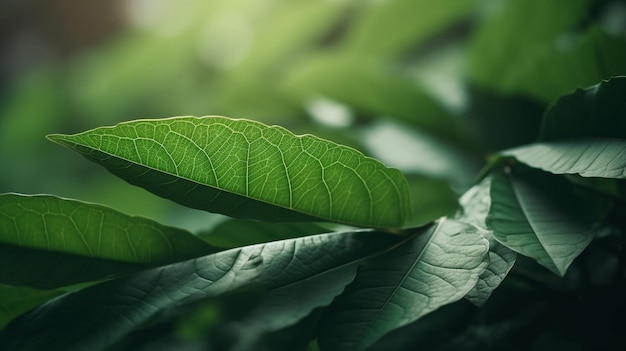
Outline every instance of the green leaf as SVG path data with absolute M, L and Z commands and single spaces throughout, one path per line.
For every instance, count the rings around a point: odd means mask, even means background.
M 507 150 L 501 152 L 502 155 L 514 157 L 518 160 L 532 167 L 557 174 L 578 174 L 584 177 L 598 177 L 622 179 L 626 178 L 626 140 L 603 138 L 585 139 L 563 140 L 548 142 L 536 143 Z
M 410 212 L 406 180 L 398 170 L 391 169 L 351 148 L 340 145 L 309 135 L 297 136 L 278 126 L 269 126 L 248 120 L 212 116 L 208 117 L 180 117 L 157 120 L 141 120 L 122 123 L 116 126 L 99 128 L 74 135 L 50 135 L 49 139 L 69 147 L 133 184 L 189 207 L 222 213 L 230 216 L 271 221 L 288 221 L 320 219 L 370 227 L 400 227 Z
M 321 328 L 319 342 L 323 350 L 365 350 L 388 332 L 415 321 L 426 314 L 463 297 L 476 283 L 479 276 L 487 265 L 488 242 L 480 235 L 481 229 L 467 223 L 454 220 L 441 220 L 393 250 L 368 262 L 360 267 L 354 282 L 347 287 L 346 292 L 334 301 L 324 319 L 320 322 Z
M 563 276 L 574 259 L 584 250 L 594 237 L 595 225 L 584 202 L 573 193 L 570 185 L 564 178 L 526 168 L 524 174 L 497 172 L 492 175 L 490 194 L 491 198 L 491 205 L 487 219 L 487 226 L 493 230 L 494 237 L 505 246 L 536 261 L 556 274 Z
M 63 293 L 63 291 L 53 290 L 38 290 L 26 287 L 19 287 L 0 285 L 0 330 L 9 322 L 16 317 L 24 313 L 42 303 Z
M 517 256 L 515 252 L 498 242 L 490 230 L 487 230 L 486 221 L 491 205 L 491 198 L 490 194 L 491 178 L 487 177 L 478 184 L 468 190 L 459 200 L 462 210 L 457 216 L 458 219 L 471 223 L 486 230 L 482 232 L 483 237 L 489 241 L 489 263 L 485 270 L 481 273 L 476 284 L 467 294 L 465 298 L 477 306 L 483 305 L 508 274 L 515 263 Z
M 563 36 L 578 25 L 587 13 L 589 0 L 555 0 L 551 1 L 535 0 L 512 0 L 504 2 L 496 2 L 490 3 L 493 7 L 486 18 L 478 28 L 472 38 L 469 55 L 470 76 L 473 81 L 479 85 L 505 92 L 513 90 L 511 85 L 517 84 L 514 78 L 519 77 L 515 70 L 523 70 L 525 66 L 533 63 L 547 51 L 551 51 Z M 532 19 L 532 25 L 529 25 L 529 19 Z
M 626 94 L 626 77 L 616 77 L 587 88 L 580 88 L 572 93 L 560 97 L 547 111 L 544 117 L 538 141 L 545 141 L 561 139 L 586 138 L 593 138 L 600 137 L 626 139 L 626 105 L 623 101 Z
M 578 87 L 592 85 L 602 80 L 614 76 L 626 74 L 626 40 L 621 37 L 612 36 L 597 28 L 592 27 L 579 38 L 570 39 L 573 43 L 553 47 L 543 52 L 529 64 L 512 67 L 508 87 L 511 92 L 524 93 L 548 104 L 562 94 L 570 92 Z
M 290 314 L 285 321 L 273 320 L 274 324 L 288 324 L 307 315 L 315 308 L 329 304 L 356 275 L 356 265 L 364 258 L 396 244 L 403 237 L 377 232 L 365 231 L 326 234 L 250 246 L 226 251 L 138 273 L 130 277 L 106 282 L 60 297 L 15 320 L 0 332 L 0 349 L 5 351 L 18 350 L 103 350 L 118 341 L 127 334 L 170 308 L 246 288 L 282 296 Z
M 358 16 L 347 30 L 345 41 L 345 49 L 361 55 L 380 57 L 384 59 L 405 53 L 410 49 L 414 49 L 440 31 L 444 29 L 456 20 L 465 15 L 475 6 L 477 1 L 449 1 L 437 3 L 427 0 L 391 0 L 382 2 L 364 2 L 361 11 L 357 12 Z
M 209 245 L 189 233 L 179 229 L 164 226 L 145 218 L 128 216 L 104 206 L 44 195 L 30 196 L 15 194 L 2 194 L 0 200 L 0 283 L 48 289 L 83 282 L 103 279 L 116 275 L 195 257 L 217 251 Z
M 224 248 L 232 248 L 257 244 L 265 242 L 295 238 L 307 235 L 319 234 L 329 231 L 315 223 L 303 223 L 299 222 L 295 223 L 268 223 L 250 220 L 229 219 L 215 226 L 208 231 L 199 233 L 198 236 L 210 244 L 217 247 Z

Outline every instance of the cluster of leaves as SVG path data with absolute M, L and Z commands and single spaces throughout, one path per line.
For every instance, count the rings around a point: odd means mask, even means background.
M 314 334 L 323 350 L 362 350 L 371 347 L 383 336 L 463 297 L 480 307 L 510 272 L 519 253 L 563 277 L 572 262 L 608 224 L 602 222 L 610 206 L 623 199 L 623 192 L 610 190 L 626 177 L 626 142 L 623 101 L 616 97 L 626 95 L 626 77 L 618 77 L 561 98 L 545 113 L 539 141 L 497 153 L 481 182 L 465 192 L 457 218 L 445 218 L 421 227 L 399 228 L 410 214 L 407 183 L 400 172 L 354 150 L 310 135 L 296 136 L 282 128 L 245 120 L 213 116 L 134 121 L 72 135 L 52 135 L 48 138 L 76 151 L 134 185 L 180 204 L 241 218 L 270 221 L 329 221 L 378 229 L 326 233 L 231 248 L 214 246 L 187 232 L 138 217 L 130 217 L 102 206 L 49 196 L 1 195 L 0 226 L 2 237 L 2 284 L 58 290 L 81 282 L 90 285 L 62 295 L 13 320 L 0 334 L 2 349 L 103 349 L 125 341 L 138 328 L 158 328 L 165 321 L 180 321 L 181 316 L 166 310 L 179 309 L 228 293 L 247 293 L 256 299 L 242 319 L 228 327 L 238 329 L 236 348 L 248 348 L 264 335 L 291 326 L 315 313 Z M 43 292 L 17 287 L 4 289 L 3 307 L 16 314 L 55 295 L 55 290 Z M 605 195 L 583 176 L 604 179 Z M 565 178 L 567 174 L 577 175 L 576 183 Z M 584 195 L 575 190 L 592 188 Z
M 104 54 L 91 56 L 76 69 L 51 72 L 29 79 L 44 84 L 23 86 L 26 92 L 1 109 L 0 160 L 16 167 L 37 151 L 10 127 L 26 116 L 49 116 L 35 123 L 37 137 L 66 115 L 103 120 L 107 116 L 218 112 L 230 116 L 248 116 L 268 123 L 214 116 L 131 121 L 74 135 L 52 135 L 48 138 L 103 166 L 123 180 L 187 207 L 220 213 L 231 217 L 199 234 L 119 212 L 104 206 L 52 196 L 0 194 L 0 350 L 270 349 L 346 350 L 557 349 L 573 346 L 599 350 L 620 340 L 625 302 L 625 239 L 626 109 L 626 42 L 600 20 L 615 2 L 575 0 L 452 1 L 441 4 L 423 0 L 389 0 L 384 2 L 338 1 L 301 2 L 275 1 L 268 18 L 256 14 L 250 24 L 259 37 L 239 66 L 221 67 L 234 49 L 223 50 L 211 36 L 202 62 L 193 61 L 198 39 L 191 29 L 171 40 L 132 35 Z M 356 117 L 355 130 L 320 128 L 302 118 L 319 99 L 349 105 Z M 445 81 L 448 70 L 468 78 L 467 110 L 437 92 L 425 70 L 437 71 L 436 82 Z M 213 24 L 240 23 L 239 2 L 205 2 Z M 399 171 L 346 146 L 309 135 L 297 136 L 272 122 L 335 140 L 367 151 Z M 0 180 L 20 178 L 39 191 L 40 172 L 18 172 Z M 243 14 L 256 12 L 255 1 L 245 2 Z M 478 179 L 474 178 L 485 154 L 491 154 Z M 412 140 L 398 150 L 394 142 L 408 135 Z M 141 194 L 124 192 L 123 200 L 131 202 Z M 159 58 L 157 72 L 144 63 Z M 7 160 L 7 149 L 18 155 Z M 77 84 L 73 91 L 64 77 Z

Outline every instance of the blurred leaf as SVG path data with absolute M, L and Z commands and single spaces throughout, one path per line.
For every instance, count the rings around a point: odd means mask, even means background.
M 20 287 L 0 285 L 0 331 L 9 322 L 16 317 L 44 302 L 62 294 L 62 291 L 52 290 L 38 290 L 26 287 Z
M 549 103 L 560 95 L 569 92 L 578 87 L 592 85 L 603 79 L 608 79 L 613 76 L 626 74 L 626 40 L 620 37 L 614 37 L 593 26 L 579 38 L 572 39 L 576 42 L 565 48 L 559 48 L 555 47 L 543 53 L 531 63 L 512 69 L 510 81 L 508 86 L 511 91 L 526 93 L 543 101 Z
M 317 218 L 363 226 L 384 227 L 400 227 L 410 211 L 406 181 L 399 171 L 391 169 L 353 149 L 309 135 L 297 136 L 278 126 L 269 127 L 258 122 L 214 116 L 201 118 L 184 117 L 155 120 L 140 120 L 92 130 L 77 135 L 51 135 L 50 139 L 77 151 L 87 158 L 104 166 L 113 173 L 160 196 L 168 198 L 186 206 L 238 217 L 259 219 L 267 221 L 297 221 Z
M 557 174 L 578 174 L 584 177 L 598 177 L 622 179 L 626 178 L 626 140 L 603 138 L 595 138 L 593 139 L 582 139 L 564 140 L 532 144 L 502 151 L 502 155 L 514 157 L 518 160 L 532 167 Z
M 286 297 L 284 303 L 295 308 L 283 319 L 271 320 L 274 324 L 286 326 L 305 316 L 315 308 L 329 304 L 353 278 L 359 261 L 398 242 L 401 237 L 370 231 L 362 231 L 319 235 L 239 248 L 142 272 L 127 278 L 102 283 L 61 297 L 15 320 L 0 332 L 0 348 L 6 351 L 15 350 L 25 351 L 46 349 L 61 350 L 104 350 L 128 333 L 140 327 L 150 319 L 172 307 L 246 288 L 252 288 Z M 284 291 L 291 291 L 286 295 L 282 295 Z
M 325 53 L 302 61 L 299 65 L 295 67 L 283 84 L 283 88 L 301 101 L 306 102 L 319 97 L 328 98 L 346 104 L 359 112 L 371 117 L 385 116 L 398 118 L 440 135 L 459 137 L 462 133 L 459 129 L 459 125 L 452 122 L 444 108 L 419 86 L 412 82 L 404 75 L 391 68 L 364 57 L 354 56 L 338 53 Z
M 269 223 L 250 220 L 229 219 L 215 226 L 208 231 L 197 235 L 212 245 L 223 248 L 232 248 L 262 243 L 267 242 L 294 238 L 326 232 L 326 229 L 314 223 L 307 222 L 299 223 Z
M 128 216 L 103 206 L 49 196 L 27 196 L 15 194 L 0 195 L 0 270 L 0 280 L 3 284 L 24 285 L 40 288 L 52 288 L 101 279 L 153 266 L 182 260 L 217 251 L 186 231 L 164 226 L 145 218 Z
M 457 195 L 453 190 L 447 181 L 409 174 L 407 177 L 411 201 L 412 215 L 406 223 L 410 226 L 421 226 L 433 221 L 444 216 L 453 215 L 457 208 Z
M 478 277 L 488 264 L 487 258 L 488 244 L 480 234 L 480 229 L 467 223 L 453 220 L 442 220 L 436 224 L 417 234 L 395 249 L 368 262 L 360 268 L 354 281 L 346 288 L 346 292 L 334 301 L 324 319 L 320 322 L 321 330 L 319 336 L 320 347 L 324 350 L 365 350 L 385 334 L 395 329 L 415 321 L 426 314 L 461 298 L 476 284 Z
M 485 270 L 481 273 L 475 286 L 464 297 L 477 306 L 481 306 L 486 302 L 493 292 L 502 282 L 515 263 L 517 254 L 515 252 L 498 242 L 494 237 L 491 231 L 487 231 L 486 221 L 491 205 L 491 198 L 490 194 L 491 178 L 488 177 L 467 191 L 459 200 L 462 210 L 457 216 L 458 219 L 475 225 L 486 230 L 482 233 L 483 237 L 489 241 L 489 263 Z
M 626 105 L 623 101 L 626 94 L 626 77 L 616 77 L 587 88 L 580 88 L 572 93 L 560 97 L 546 112 L 543 119 L 539 140 L 544 141 L 560 139 L 604 137 L 626 139 Z
M 531 63 L 539 57 L 546 51 L 552 50 L 555 44 L 562 36 L 575 27 L 584 16 L 588 6 L 589 0 L 555 0 L 551 1 L 537 0 L 512 0 L 508 1 L 497 1 L 490 3 L 493 7 L 487 17 L 481 24 L 472 38 L 469 58 L 470 66 L 470 76 L 473 82 L 481 86 L 504 92 L 510 91 L 512 78 L 517 76 L 516 71 Z M 529 19 L 532 19 L 532 25 L 529 25 Z
M 569 183 L 563 178 L 527 168 L 525 174 L 518 174 L 498 172 L 492 174 L 490 194 L 491 198 L 491 205 L 486 222 L 497 240 L 509 248 L 536 261 L 556 274 L 563 276 L 574 259 L 584 250 L 594 237 L 596 230 L 587 205 L 579 198 L 575 196 Z
M 416 48 L 439 32 L 457 21 L 473 9 L 478 1 L 444 1 L 434 2 L 426 0 L 390 0 L 386 1 L 374 1 L 364 3 L 349 29 L 344 44 L 347 51 L 369 56 L 387 58 L 406 53 L 410 49 Z

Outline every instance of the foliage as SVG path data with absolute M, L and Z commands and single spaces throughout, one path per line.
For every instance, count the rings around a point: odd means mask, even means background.
M 0 193 L 0 350 L 197 350 L 346 350 L 467 349 L 471 350 L 602 349 L 625 341 L 621 332 L 626 294 L 626 185 L 626 66 L 624 33 L 611 30 L 604 18 L 615 2 L 521 0 L 446 2 L 435 7 L 431 1 L 390 0 L 383 2 L 278 2 L 245 26 L 238 21 L 255 12 L 255 2 L 208 2 L 204 9 L 215 26 L 253 27 L 258 36 L 239 58 L 237 47 L 223 47 L 227 60 L 209 51 L 220 47 L 211 36 L 201 54 L 202 62 L 193 60 L 198 26 L 191 24 L 172 42 L 139 32 L 126 36 L 67 71 L 48 69 L 28 79 L 1 110 L 0 161 L 8 165 L 7 146 L 15 147 L 15 166 L 24 176 L 6 175 L 0 191 L 13 184 L 29 193 L 60 191 L 65 197 Z M 88 165 L 76 172 L 61 155 L 36 160 L 37 145 L 24 134 L 14 137 L 19 116 L 45 114 L 61 120 L 66 111 L 93 116 L 89 123 L 104 124 L 105 115 L 201 114 L 205 109 L 248 119 L 217 116 L 138 119 L 73 134 L 49 134 L 48 138 L 108 170 L 116 178 L 103 178 Z M 62 72 L 71 76 L 81 93 L 56 88 Z M 61 127 L 53 119 L 28 132 L 37 137 Z M 64 172 L 95 174 L 85 185 L 69 182 Z M 162 65 L 154 75 L 144 63 L 146 57 L 158 57 Z M 50 175 L 24 172 L 36 162 L 47 165 Z M 315 124 L 307 115 L 319 119 L 339 111 L 338 119 Z M 165 225 L 128 212 L 163 218 Z M 121 211 L 91 201 L 111 200 Z M 121 63 L 114 71 L 102 70 L 111 62 Z M 185 208 L 211 212 L 207 218 Z M 33 105 L 27 97 L 47 96 Z M 415 13 L 426 20 L 410 22 Z

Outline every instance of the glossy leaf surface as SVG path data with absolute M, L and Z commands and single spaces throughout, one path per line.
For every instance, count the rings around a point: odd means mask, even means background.
M 556 274 L 563 276 L 572 262 L 587 246 L 595 236 L 594 222 L 586 211 L 584 202 L 572 193 L 570 184 L 562 178 L 538 171 L 532 171 L 524 175 L 508 174 L 501 172 L 493 174 L 490 192 L 491 196 L 491 205 L 486 224 L 491 228 L 496 239 L 508 248 L 533 259 Z
M 107 278 L 114 275 L 191 258 L 217 251 L 212 247 L 186 231 L 161 225 L 148 219 L 126 215 L 104 206 L 50 196 L 27 196 L 16 194 L 2 194 L 0 200 L 0 282 L 4 284 L 23 285 L 41 288 L 51 288 Z
M 108 347 L 158 314 L 181 304 L 215 296 L 240 289 L 247 288 L 281 296 L 286 299 L 284 303 L 292 307 L 287 324 L 307 315 L 314 308 L 329 304 L 354 277 L 357 262 L 398 242 L 402 237 L 370 231 L 325 234 L 234 249 L 142 272 L 127 278 L 107 282 L 65 295 L 26 314 L 13 322 L 0 332 L 0 350 L 35 350 L 48 349 L 77 350 L 102 350 Z M 282 323 L 279 319 L 271 323 Z
M 257 122 L 213 116 L 209 117 L 181 117 L 158 120 L 141 120 L 118 124 L 113 127 L 99 128 L 75 135 L 53 135 L 49 138 L 73 149 L 131 183 L 143 187 L 156 194 L 187 206 L 238 217 L 277 221 L 310 220 L 314 218 L 372 227 L 400 227 L 410 211 L 406 181 L 399 171 L 391 169 L 353 149 L 309 135 L 296 136 L 282 127 L 265 125 Z
M 365 350 L 385 334 L 395 329 L 415 321 L 424 315 L 442 306 L 462 298 L 476 283 L 479 276 L 487 265 L 488 242 L 480 235 L 480 229 L 467 223 L 453 220 L 441 220 L 395 249 L 368 262 L 360 267 L 356 279 L 346 288 L 346 292 L 334 301 L 325 317 L 320 323 L 322 327 L 319 338 L 320 345 L 323 350 Z

